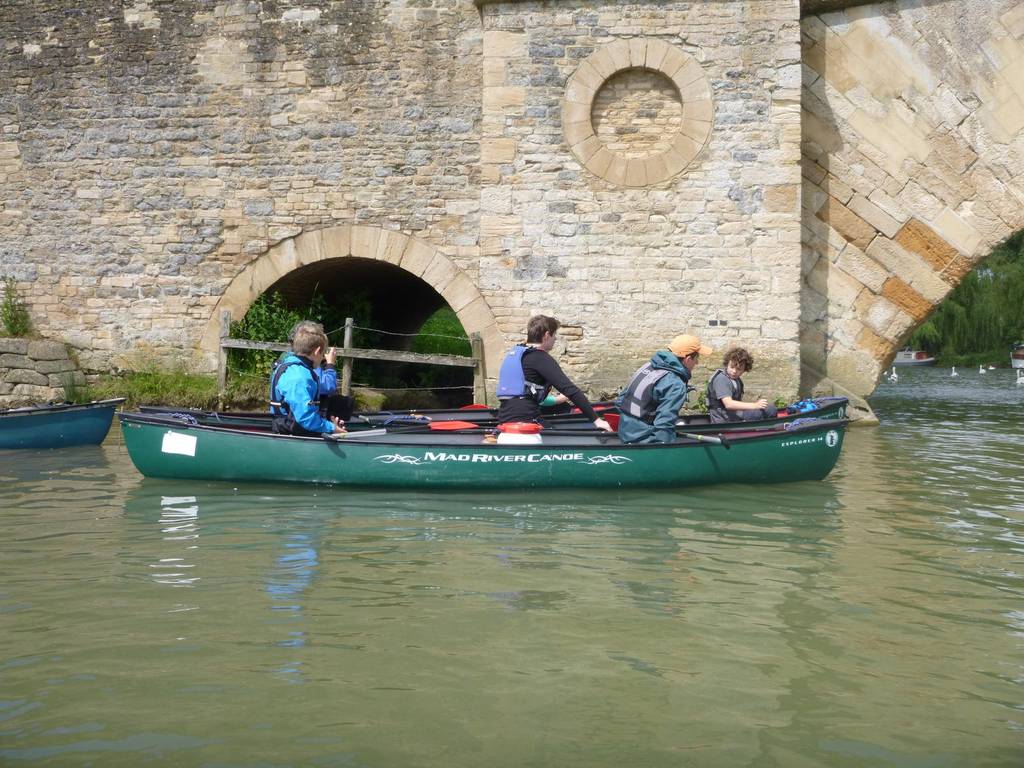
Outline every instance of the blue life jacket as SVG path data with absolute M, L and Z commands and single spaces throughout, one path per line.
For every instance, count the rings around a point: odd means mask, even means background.
M 539 403 L 544 400 L 550 390 L 550 386 L 543 386 L 526 380 L 522 362 L 523 355 L 535 348 L 524 345 L 515 345 L 506 355 L 500 368 L 496 393 L 499 399 L 505 399 L 523 397 L 530 398 Z
M 308 365 L 300 360 L 279 361 L 274 364 L 270 387 L 270 402 L 272 417 L 272 430 L 278 434 L 286 434 L 310 436 L 315 436 L 320 434 L 308 431 L 298 423 L 287 402 L 277 394 L 277 387 L 280 377 L 288 367 L 299 366 L 307 369 L 315 382 L 319 392 L 319 379 L 315 371 Z

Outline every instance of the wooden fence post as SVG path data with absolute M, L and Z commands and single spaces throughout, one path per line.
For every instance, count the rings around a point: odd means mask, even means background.
M 343 357 L 342 366 L 342 375 L 340 389 L 340 394 L 346 396 L 351 395 L 351 386 L 353 363 L 353 357 Z M 353 318 L 349 317 L 345 321 L 343 341 L 344 350 L 352 348 L 353 326 Z
M 230 338 L 231 311 L 227 310 L 221 311 L 220 324 L 220 337 L 218 351 L 218 366 L 217 377 L 219 393 L 223 394 L 226 389 L 227 367 L 227 350 L 224 345 L 224 341 Z
M 476 362 L 474 370 L 474 380 L 473 391 L 474 403 L 487 404 L 486 379 L 486 374 L 482 338 L 479 333 L 474 332 L 470 334 L 471 350 L 471 355 Z

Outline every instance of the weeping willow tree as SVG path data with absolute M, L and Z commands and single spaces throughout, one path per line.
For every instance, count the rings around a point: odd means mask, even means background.
M 909 342 L 912 348 L 926 350 L 946 360 L 962 359 L 966 356 L 988 359 L 1002 357 L 1013 343 L 1024 341 L 1024 229 L 997 247 L 981 265 L 967 275 L 939 306 L 926 322 L 916 330 Z

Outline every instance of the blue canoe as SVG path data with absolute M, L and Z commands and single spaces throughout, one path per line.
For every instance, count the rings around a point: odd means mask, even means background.
M 116 407 L 124 402 L 124 398 L 113 399 L 82 404 L 62 404 L 0 410 L 0 449 L 42 449 L 100 444 L 108 434 Z

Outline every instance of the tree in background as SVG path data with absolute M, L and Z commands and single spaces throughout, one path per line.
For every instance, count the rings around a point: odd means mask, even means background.
M 926 350 L 946 360 L 967 358 L 986 360 L 1001 358 L 1015 342 L 1024 341 L 1024 229 L 995 248 L 982 264 L 967 275 L 911 337 L 909 343 L 912 348 Z

